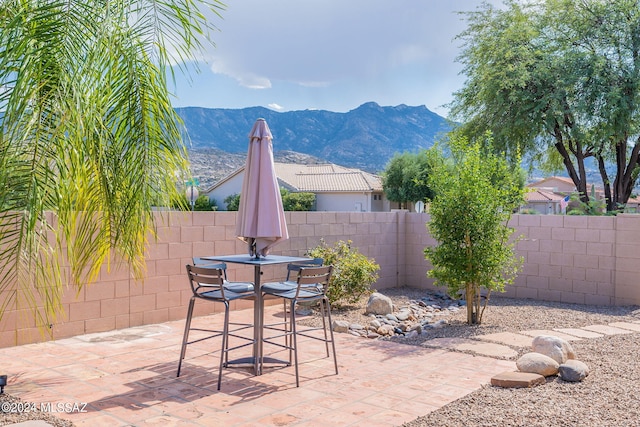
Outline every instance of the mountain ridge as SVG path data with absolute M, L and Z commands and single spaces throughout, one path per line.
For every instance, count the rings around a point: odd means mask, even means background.
M 205 150 L 220 150 L 217 154 L 230 153 L 230 157 L 246 155 L 249 131 L 257 118 L 265 118 L 272 132 L 274 152 L 291 152 L 300 153 L 300 162 L 306 154 L 314 162 L 321 160 L 374 173 L 381 172 L 395 153 L 408 151 L 413 152 L 431 147 L 436 140 L 451 129 L 450 123 L 444 118 L 422 106 L 413 107 L 402 104 L 395 106 L 381 106 L 374 102 L 367 102 L 345 113 L 322 110 L 301 110 L 286 112 L 278 112 L 262 107 L 250 107 L 239 109 L 224 109 L 197 107 L 180 107 L 175 110 L 183 120 L 187 135 L 186 140 L 192 158 Z M 199 172 L 192 171 L 193 175 L 203 175 Z

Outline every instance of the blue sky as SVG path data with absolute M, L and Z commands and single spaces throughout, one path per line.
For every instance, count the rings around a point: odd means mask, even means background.
M 190 80 L 179 76 L 176 86 L 169 87 L 175 95 L 174 106 L 197 106 L 215 108 L 238 108 L 261 106 L 280 111 L 319 109 L 341 112 L 352 110 L 365 102 L 373 101 L 385 106 L 404 104 L 412 106 L 424 105 L 431 110 L 446 117 L 448 110 L 442 106 L 452 100 L 452 93 L 462 87 L 464 76 L 460 75 L 461 65 L 454 61 L 460 50 L 460 41 L 453 38 L 466 28 L 462 16 L 454 12 L 474 10 L 482 1 L 475 0 L 228 0 L 221 18 L 212 16 L 212 21 L 219 31 L 211 34 L 216 46 L 207 48 L 198 74 L 191 73 Z M 500 4 L 498 0 L 489 3 Z

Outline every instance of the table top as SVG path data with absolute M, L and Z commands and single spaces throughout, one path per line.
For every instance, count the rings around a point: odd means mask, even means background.
M 256 258 L 244 253 L 243 255 L 231 255 L 209 256 L 204 256 L 200 259 L 215 261 L 252 265 L 256 265 L 260 266 L 263 265 L 280 264 L 296 262 L 302 262 L 311 260 L 311 258 L 305 257 L 282 256 L 278 255 L 268 255 L 265 257 Z

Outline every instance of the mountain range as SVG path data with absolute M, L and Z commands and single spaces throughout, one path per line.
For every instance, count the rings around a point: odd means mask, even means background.
M 254 107 L 239 109 L 225 109 L 193 107 L 175 108 L 184 122 L 192 166 L 192 175 L 199 176 L 202 184 L 214 182 L 243 164 L 247 150 L 248 134 L 257 118 L 265 118 L 273 135 L 274 155 L 277 161 L 306 163 L 329 162 L 374 173 L 382 171 L 395 153 L 408 151 L 413 152 L 430 147 L 451 128 L 447 120 L 423 106 L 380 106 L 372 101 L 345 113 L 316 110 L 278 112 L 262 107 Z

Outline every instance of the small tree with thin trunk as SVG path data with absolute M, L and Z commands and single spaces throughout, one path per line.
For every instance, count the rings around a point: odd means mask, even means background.
M 428 272 L 428 276 L 435 278 L 435 285 L 447 286 L 449 294 L 453 296 L 463 291 L 466 299 L 468 324 L 481 324 L 482 316 L 492 290 L 504 291 L 504 287 L 512 282 L 521 266 L 522 260 L 514 254 L 514 241 L 510 240 L 513 230 L 507 226 L 511 213 L 523 199 L 523 191 L 516 168 L 510 168 L 505 159 L 493 155 L 476 143 L 468 144 L 466 139 L 454 137 L 451 143 L 452 162 L 439 161 L 433 165 L 430 181 L 436 195 L 430 205 L 430 220 L 426 225 L 437 242 L 437 246 L 424 248 L 425 257 L 433 264 L 433 269 Z M 487 289 L 485 304 L 481 303 L 481 288 Z

